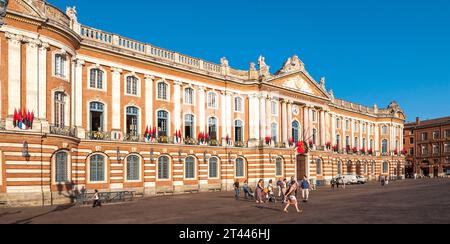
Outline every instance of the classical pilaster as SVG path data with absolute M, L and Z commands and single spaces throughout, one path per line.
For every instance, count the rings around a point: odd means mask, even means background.
M 174 111 L 173 115 L 175 131 L 181 130 L 181 115 L 182 117 L 181 110 L 181 87 L 182 83 L 178 81 L 174 81 L 174 101 L 173 99 L 174 105 Z
M 325 112 L 326 111 L 322 110 L 320 112 L 320 131 L 321 139 L 320 144 L 321 146 L 325 146 L 326 142 L 325 143 L 326 138 L 325 136 L 326 132 L 325 127 Z
M 21 89 L 21 45 L 23 38 L 22 36 L 9 33 L 6 33 L 6 37 L 8 40 L 8 115 L 11 116 L 14 114 L 14 109 L 21 109 L 21 93 L 20 95 Z
M 354 127 L 355 121 L 354 119 L 350 119 L 351 134 L 350 135 L 350 146 L 352 149 L 355 145 L 354 144 L 354 132 L 355 134 Z
M 202 133 L 206 132 L 206 127 L 205 108 L 206 105 L 205 100 L 205 87 L 201 87 L 203 86 L 199 87 L 198 92 L 199 93 L 198 102 L 195 106 L 197 106 L 199 110 L 199 128 Z
M 346 145 L 347 140 L 346 137 L 347 139 L 346 122 L 346 118 L 342 117 L 341 119 L 342 127 L 341 125 L 342 133 L 341 148 L 346 148 L 347 144 Z
M 381 151 L 379 147 L 380 143 L 379 142 L 379 126 L 377 123 L 374 127 L 375 133 L 375 143 L 374 141 L 375 146 L 374 151 L 378 153 L 379 152 Z
M 284 100 L 281 101 L 282 105 L 282 109 L 281 113 L 282 117 L 282 142 L 284 142 L 287 146 L 288 142 L 288 132 L 287 107 L 287 102 Z
M 38 61 L 39 65 L 38 70 L 38 108 L 37 115 L 40 120 L 47 120 L 47 51 L 49 48 L 49 43 L 41 43 L 41 44 L 38 50 Z M 68 126 L 69 120 L 65 120 L 66 126 Z M 70 98 L 73 99 L 73 94 Z M 73 85 L 73 78 L 71 81 Z M 73 119 L 70 120 L 73 121 Z
M 145 119 L 146 127 L 147 125 L 150 129 L 154 127 L 153 120 L 153 88 L 154 76 L 148 75 L 146 75 L 145 78 L 145 112 L 146 116 Z
M 267 135 L 266 132 L 266 103 L 265 105 L 266 96 L 263 94 L 262 93 L 259 97 L 259 101 L 260 119 L 260 135 L 262 140 L 264 140 Z
M 403 131 L 404 133 L 404 129 L 401 125 L 399 129 L 400 131 L 400 140 L 399 145 L 400 143 L 400 148 L 399 150 L 400 152 L 403 151 L 404 147 L 403 142 L 404 138 Z
M 112 98 L 113 96 L 112 103 L 112 130 L 115 131 L 120 131 L 121 127 L 121 110 L 122 112 L 121 105 L 121 76 L 122 70 L 118 68 L 113 68 L 111 69 L 112 73 Z
M 366 134 L 367 132 L 366 139 L 366 150 L 370 149 L 370 141 L 371 137 L 370 130 L 370 125 L 372 124 L 368 123 L 366 125 Z
M 74 90 L 75 97 L 72 99 L 75 105 L 74 107 L 75 109 L 75 115 L 74 122 L 75 120 L 75 125 L 77 128 L 77 133 L 79 138 L 84 138 L 84 128 L 82 127 L 83 123 L 83 89 L 82 80 L 83 66 L 86 62 L 83 60 L 78 59 L 76 60 L 75 61 L 75 70 L 74 75 L 75 81 Z
M 366 148 L 366 145 L 363 145 L 363 122 L 360 122 L 359 125 L 359 132 L 360 130 L 359 137 L 359 147 L 358 149 Z

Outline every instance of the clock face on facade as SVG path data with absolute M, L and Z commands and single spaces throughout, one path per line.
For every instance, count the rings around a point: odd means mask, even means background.
M 296 105 L 294 105 L 293 108 L 293 114 L 297 116 L 299 113 L 299 107 Z

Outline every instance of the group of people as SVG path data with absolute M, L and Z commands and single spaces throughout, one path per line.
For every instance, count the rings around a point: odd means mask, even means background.
M 245 180 L 242 189 L 244 193 L 244 197 L 247 199 L 252 198 L 256 199 L 256 203 L 264 203 L 267 201 L 272 202 L 276 202 L 275 191 L 275 186 L 277 188 L 278 198 L 282 199 L 282 203 L 286 203 L 284 210 L 287 214 L 289 206 L 294 205 L 298 213 L 302 211 L 298 207 L 297 195 L 300 190 L 301 192 L 303 201 L 306 202 L 309 200 L 309 193 L 312 187 L 308 180 L 306 176 L 305 176 L 299 183 L 293 176 L 289 181 L 286 179 L 281 180 L 281 178 L 277 181 L 276 186 L 273 185 L 273 180 L 269 180 L 267 187 L 264 184 L 264 180 L 260 179 L 257 184 L 254 193 L 249 185 L 247 180 Z M 240 184 L 238 180 L 236 180 L 233 186 L 235 190 L 235 198 L 238 200 L 240 197 Z

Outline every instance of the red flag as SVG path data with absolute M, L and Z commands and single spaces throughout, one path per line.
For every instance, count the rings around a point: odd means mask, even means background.
M 205 133 L 205 138 L 206 140 L 209 139 L 209 133 Z

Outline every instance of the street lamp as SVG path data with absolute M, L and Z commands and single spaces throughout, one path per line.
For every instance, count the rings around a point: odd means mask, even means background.
M 0 0 L 0 27 L 4 25 L 4 23 L 3 19 L 6 15 L 7 6 L 9 2 L 9 0 Z

